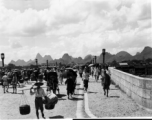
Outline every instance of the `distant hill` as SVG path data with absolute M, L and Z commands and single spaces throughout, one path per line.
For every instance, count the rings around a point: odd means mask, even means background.
M 119 57 L 132 57 L 128 52 L 124 51 L 121 51 L 117 53 L 116 56 Z
M 120 62 L 126 60 L 130 60 L 134 59 L 141 60 L 149 58 L 152 58 L 152 48 L 147 46 L 140 52 L 137 52 L 137 54 L 133 56 L 129 54 L 129 53 L 125 51 L 121 51 L 116 54 L 113 54 L 106 52 L 105 58 L 105 62 L 111 62 L 115 60 L 118 62 Z M 35 58 L 37 59 L 38 59 L 38 63 L 40 64 L 42 63 L 46 63 L 46 59 L 47 60 L 51 63 L 55 62 L 60 63 L 68 64 L 71 63 L 86 63 L 91 61 L 94 57 L 95 56 L 90 54 L 85 56 L 83 60 L 81 57 L 75 58 L 71 56 L 67 53 L 64 54 L 61 58 L 53 60 L 51 56 L 50 55 L 46 55 L 43 57 L 38 53 Z M 11 61 L 10 63 L 14 64 L 18 66 L 19 65 L 21 66 L 33 64 L 35 65 L 35 59 L 34 60 L 30 60 L 26 62 L 27 61 L 21 60 L 20 59 L 16 61 L 12 60 Z M 102 53 L 98 56 L 97 57 L 97 63 L 102 63 L 103 61 L 103 57 Z M 0 64 L 1 66 L 1 61 Z
M 28 61 L 27 62 L 23 60 L 20 60 L 20 59 L 16 61 L 12 60 L 11 60 L 10 64 L 11 63 L 17 66 L 24 66 L 33 64 L 33 65 L 37 64 L 35 62 L 35 59 L 39 59 L 38 60 L 38 64 L 46 63 L 46 60 L 51 61 L 53 60 L 51 56 L 50 55 L 46 55 L 43 57 L 39 54 L 41 53 L 38 53 L 33 61 L 32 59 L 31 61 L 31 59 Z
M 83 60 L 84 63 L 90 62 L 93 58 L 95 56 L 89 55 L 85 56 L 85 58 Z
M 46 60 L 51 61 L 53 60 L 51 56 L 49 55 L 45 55 L 43 59 L 43 62 L 46 62 Z
M 113 57 L 116 56 L 111 54 L 107 52 L 106 51 L 105 58 L 105 62 L 109 62 L 113 61 Z M 98 58 L 97 56 L 97 61 L 98 63 L 102 63 L 103 61 L 103 57 L 102 52 Z
M 83 59 L 80 57 L 76 58 L 75 58 L 72 60 L 76 63 L 83 63 Z
M 38 63 L 43 63 L 43 58 L 40 54 L 39 52 L 38 54 L 37 54 L 35 59 L 38 59 Z
M 70 54 L 66 53 L 62 56 L 62 58 L 63 60 L 67 62 L 65 63 L 70 63 L 72 61 L 72 57 L 68 55 Z
M 152 58 L 152 48 L 147 46 L 146 46 L 141 53 L 136 54 L 133 58 L 133 59 L 142 60 L 143 59 Z

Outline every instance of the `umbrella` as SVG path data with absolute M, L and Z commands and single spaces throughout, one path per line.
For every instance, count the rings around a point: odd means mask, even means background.
M 73 68 L 66 68 L 66 70 L 73 70 Z
M 78 70 L 74 69 L 72 70 L 76 72 Z
M 44 83 L 38 82 L 33 85 L 38 86 L 42 86 L 43 84 Z
M 89 67 L 93 66 L 95 64 L 90 64 Z
M 74 65 L 73 68 L 79 67 L 78 66 L 78 65 Z

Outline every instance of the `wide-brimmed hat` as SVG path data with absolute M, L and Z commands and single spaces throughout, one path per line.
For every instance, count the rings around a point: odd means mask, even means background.
M 38 82 L 33 85 L 37 86 L 42 86 L 44 84 L 42 82 Z

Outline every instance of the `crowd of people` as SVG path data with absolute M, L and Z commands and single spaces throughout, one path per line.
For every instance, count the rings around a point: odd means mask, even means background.
M 110 87 L 111 81 L 111 74 L 108 68 L 108 66 L 101 67 L 99 66 L 93 66 L 91 67 L 85 66 L 84 70 L 82 67 L 79 69 L 79 75 L 82 79 L 84 83 L 84 89 L 86 93 L 88 88 L 89 77 L 92 76 L 92 78 L 94 78 L 97 83 L 99 79 L 99 76 L 101 76 L 101 84 L 103 88 L 104 92 L 104 95 L 107 95 L 108 98 L 108 92 L 110 88 L 109 85 Z
M 44 91 L 40 86 L 43 85 L 43 81 L 46 81 L 47 85 L 47 91 L 52 91 L 55 95 L 57 90 L 59 95 L 60 93 L 59 84 L 63 84 L 67 85 L 67 95 L 68 99 L 72 99 L 72 97 L 75 93 L 75 91 L 77 83 L 77 77 L 78 73 L 84 84 L 84 90 L 86 93 L 88 89 L 88 85 L 90 76 L 95 79 L 96 82 L 98 82 L 100 74 L 101 76 L 101 85 L 103 86 L 104 94 L 105 96 L 107 93 L 107 98 L 108 96 L 108 92 L 110 84 L 110 73 L 107 66 L 106 65 L 105 69 L 97 66 L 90 66 L 92 67 L 85 65 L 87 66 L 76 68 L 78 69 L 68 68 L 63 68 L 49 67 L 45 69 L 40 68 L 26 69 L 20 69 L 22 70 L 14 69 L 10 70 L 4 69 L 6 70 L 1 70 L 0 73 L 3 90 L 4 93 L 9 92 L 9 86 L 12 85 L 14 95 L 15 94 L 17 93 L 17 87 L 21 87 L 23 83 L 24 84 L 28 84 L 30 80 L 31 81 L 36 81 L 36 83 L 34 85 L 38 87 L 32 92 L 33 86 L 32 86 L 30 90 L 31 94 L 35 94 L 35 105 L 37 118 L 39 118 L 39 114 L 38 111 L 40 108 L 42 115 L 42 117 L 45 118 L 44 116 L 43 109 L 43 101 L 42 97 L 44 97 L 46 101 L 47 99 L 46 95 Z M 66 80 L 64 81 L 63 79 L 65 78 Z
M 50 89 L 56 94 L 56 92 L 57 90 L 59 94 L 59 84 L 64 84 L 63 78 L 66 78 L 65 84 L 67 85 L 67 92 L 68 98 L 73 95 L 76 87 L 76 85 L 77 73 L 81 77 L 84 83 L 84 90 L 87 91 L 88 87 L 89 78 L 91 75 L 93 79 L 94 78 L 97 83 L 99 79 L 99 76 L 101 76 L 101 82 L 103 87 L 103 85 L 105 76 L 110 76 L 110 73 L 108 69 L 108 66 L 105 67 L 105 69 L 98 66 L 92 66 L 90 67 L 86 65 L 87 66 L 76 68 L 78 69 L 66 68 L 49 67 L 45 69 L 40 68 L 20 69 L 22 70 L 14 69 L 10 70 L 10 69 L 1 70 L 0 73 L 3 90 L 4 93 L 9 92 L 9 86 L 12 85 L 13 91 L 13 93 L 17 94 L 17 87 L 21 87 L 22 84 L 28 84 L 29 81 L 38 81 L 42 82 L 43 80 L 47 81 L 47 86 L 51 86 L 47 88 L 47 90 Z

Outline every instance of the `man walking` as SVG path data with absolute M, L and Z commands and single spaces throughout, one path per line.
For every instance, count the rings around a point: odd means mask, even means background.
M 40 109 L 41 111 L 42 117 L 45 119 L 43 111 L 44 111 L 43 105 L 43 101 L 42 97 L 45 97 L 46 102 L 47 100 L 47 98 L 43 88 L 39 87 L 44 84 L 40 82 L 38 82 L 34 84 L 34 85 L 38 87 L 33 90 L 35 91 L 32 91 L 33 87 L 34 86 L 31 87 L 30 91 L 31 95 L 35 94 L 35 105 L 37 118 L 39 119 L 39 114 L 38 110 Z
M 4 73 L 4 76 L 2 77 L 3 83 L 3 89 L 5 94 L 5 89 L 6 87 L 6 92 L 8 92 L 9 85 L 8 80 L 7 73 Z

